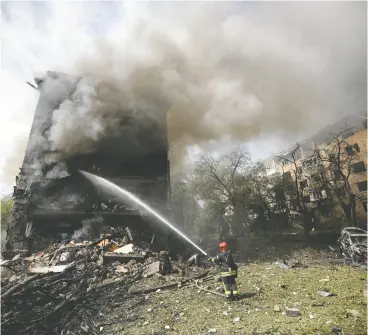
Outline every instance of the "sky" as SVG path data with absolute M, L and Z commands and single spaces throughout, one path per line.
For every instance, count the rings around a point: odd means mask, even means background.
M 10 194 L 18 169 L 21 165 L 38 98 L 38 92 L 25 83 L 49 70 L 91 75 L 98 79 L 111 79 L 122 85 L 128 82 L 117 77 L 130 78 L 141 67 L 159 69 L 166 74 L 161 88 L 155 83 L 151 83 L 153 91 L 163 95 L 164 102 L 179 106 L 174 113 L 174 140 L 178 144 L 180 157 L 189 148 L 190 152 L 227 147 L 231 144 L 246 143 L 254 159 L 263 159 L 288 147 L 290 143 L 316 131 L 323 125 L 340 118 L 353 111 L 366 108 L 366 4 L 337 2 L 329 3 L 228 3 L 205 4 L 185 2 L 147 3 L 139 4 L 95 1 L 69 2 L 56 0 L 52 2 L 1 1 L 1 48 L 0 107 L 2 119 L 0 126 L 0 195 Z M 134 95 L 143 99 L 144 94 L 135 88 Z M 63 124 L 59 123 L 57 129 L 63 129 Z

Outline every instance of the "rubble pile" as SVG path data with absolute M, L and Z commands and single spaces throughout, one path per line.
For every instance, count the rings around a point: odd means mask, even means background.
M 353 227 L 347 227 L 342 230 L 340 236 L 338 240 L 340 251 L 344 257 L 350 261 L 355 264 L 367 264 L 367 231 L 359 228 Z
M 42 251 L 26 257 L 17 255 L 10 260 L 1 261 L 2 274 L 1 279 L 2 334 L 100 334 L 104 326 L 104 319 L 100 310 L 111 308 L 117 303 L 138 297 L 143 297 L 148 292 L 171 287 L 179 287 L 189 280 L 202 276 L 206 271 L 200 269 L 185 271 L 186 265 L 172 262 L 166 251 L 155 253 L 146 246 L 129 244 L 128 239 L 109 236 L 103 236 L 93 242 L 86 241 L 77 243 L 73 240 L 53 244 Z M 170 281 L 169 286 L 165 281 Z

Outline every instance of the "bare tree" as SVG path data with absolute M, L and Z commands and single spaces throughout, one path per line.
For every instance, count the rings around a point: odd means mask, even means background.
M 282 161 L 287 162 L 293 166 L 293 168 L 289 170 L 293 173 L 293 177 L 295 192 L 293 192 L 296 199 L 296 211 L 300 213 L 303 217 L 303 224 L 305 236 L 309 238 L 309 233 L 312 227 L 313 213 L 308 209 L 307 204 L 304 200 L 304 198 L 299 186 L 302 177 L 302 173 L 298 166 L 297 161 L 298 161 L 297 154 L 300 149 L 299 143 L 296 143 L 296 147 L 290 153 L 290 158 L 283 156 L 274 156 Z M 285 175 L 285 173 L 282 174 Z M 284 181 L 285 184 L 285 178 Z
M 273 204 L 275 201 L 274 196 L 275 196 L 273 188 L 274 185 L 270 179 L 266 176 L 264 164 L 260 163 L 253 164 L 251 171 L 251 179 L 249 184 L 251 188 L 251 196 L 249 200 L 249 206 L 257 216 L 257 224 L 261 227 L 265 228 L 268 220 L 272 219 L 274 212 Z
M 346 134 L 352 131 L 352 128 L 348 128 L 338 134 L 333 134 L 331 140 L 324 149 L 315 149 L 315 155 L 326 167 L 328 171 L 325 182 L 334 193 L 343 209 L 346 217 L 356 226 L 357 225 L 356 208 L 356 195 L 351 188 L 350 179 L 354 165 L 358 159 L 357 153 L 360 149 L 351 145 L 345 141 Z

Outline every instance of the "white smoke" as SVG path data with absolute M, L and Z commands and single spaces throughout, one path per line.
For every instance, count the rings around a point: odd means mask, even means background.
M 179 163 L 190 145 L 201 145 L 227 137 L 237 141 L 250 141 L 261 136 L 276 136 L 289 139 L 311 131 L 350 112 L 366 109 L 366 3 L 360 2 L 206 3 L 181 2 L 177 3 L 81 3 L 52 2 L 36 5 L 22 4 L 6 5 L 3 33 L 5 37 L 5 60 L 9 50 L 15 58 L 7 61 L 21 64 L 22 73 L 32 74 L 35 70 L 51 68 L 79 75 L 86 75 L 99 84 L 95 90 L 86 82 L 80 82 L 73 96 L 54 111 L 49 137 L 53 150 L 72 153 L 91 151 L 96 143 L 116 132 L 121 120 L 128 115 L 139 119 L 143 128 L 147 119 L 162 119 L 168 110 L 169 134 L 170 143 L 174 148 L 173 157 Z M 125 127 L 125 131 L 134 135 L 136 128 Z M 28 60 L 23 52 L 33 55 Z M 21 34 L 23 39 L 15 38 Z
M 83 221 L 82 222 L 82 228 L 75 230 L 72 236 L 72 239 L 74 239 L 78 241 L 88 238 L 89 238 L 92 233 L 92 224 L 90 220 L 85 220 Z
M 60 107 L 52 113 L 52 125 L 48 138 L 51 143 L 51 150 L 66 152 L 72 152 L 76 150 L 83 152 L 85 152 L 87 148 L 83 148 L 83 144 L 86 140 L 86 131 L 91 140 L 97 141 L 105 130 L 105 124 L 100 115 L 98 115 L 91 117 L 93 102 L 96 95 L 93 83 L 89 83 L 87 78 L 83 78 L 78 84 L 70 99 L 68 99 L 61 103 Z M 66 134 L 72 134 L 73 138 L 71 142 Z M 88 122 L 92 119 L 93 122 Z
M 70 175 L 67 172 L 67 167 L 65 163 L 63 162 L 61 162 L 53 166 L 51 170 L 47 172 L 46 177 L 46 178 L 51 179 L 65 178 L 66 177 Z

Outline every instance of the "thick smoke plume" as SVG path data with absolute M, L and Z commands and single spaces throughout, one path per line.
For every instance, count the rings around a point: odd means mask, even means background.
M 84 76 L 98 84 L 96 88 L 87 81 L 81 81 L 70 100 L 64 102 L 53 114 L 52 126 L 48 134 L 51 148 L 59 152 L 72 154 L 90 151 L 102 140 L 116 133 L 124 120 L 139 119 L 140 132 L 148 121 L 162 120 L 168 112 L 169 139 L 174 163 L 181 163 L 189 146 L 206 144 L 226 137 L 236 141 L 250 141 L 261 136 L 293 137 L 300 133 L 310 133 L 327 123 L 352 112 L 366 109 L 366 57 L 367 51 L 366 2 L 354 2 L 215 3 L 171 3 L 129 4 L 93 5 L 92 13 L 85 7 L 71 3 L 53 13 L 49 29 L 55 38 L 50 48 L 58 41 L 63 48 L 68 44 L 69 55 L 65 50 L 56 57 L 38 52 L 39 57 L 47 59 L 42 66 L 55 65 L 54 69 Z M 67 27 L 61 28 L 63 20 L 71 15 Z M 126 126 L 125 131 L 134 135 L 136 129 Z M 84 30 L 81 23 L 93 29 L 93 32 Z M 106 11 L 115 16 L 106 19 Z M 40 66 L 38 58 L 31 66 Z

